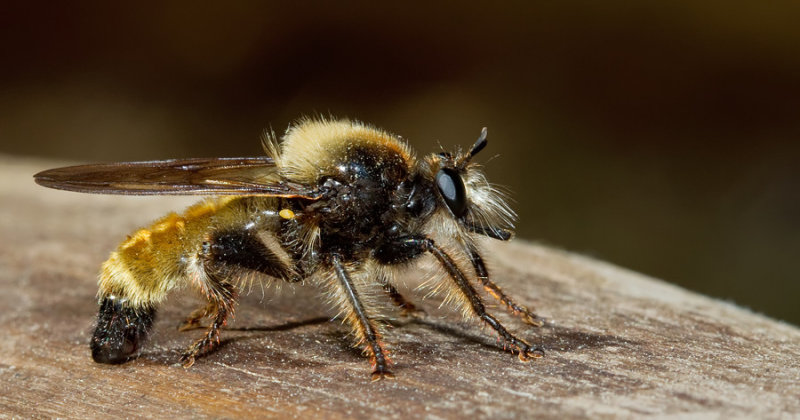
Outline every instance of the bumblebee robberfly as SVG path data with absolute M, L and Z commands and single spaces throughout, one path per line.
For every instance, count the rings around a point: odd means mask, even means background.
M 264 145 L 268 157 L 191 159 L 83 165 L 48 170 L 35 175 L 36 182 L 47 187 L 89 193 L 137 195 L 213 195 L 179 214 L 171 213 L 129 236 L 101 267 L 99 283 L 99 313 L 91 344 L 93 360 L 100 363 L 122 363 L 136 356 L 153 323 L 157 308 L 170 291 L 192 285 L 204 295 L 208 303 L 188 316 L 182 328 L 198 327 L 205 317 L 211 320 L 206 333 L 183 353 L 182 362 L 187 367 L 219 344 L 220 330 L 232 316 L 243 280 L 258 276 L 264 281 L 312 282 L 321 286 L 354 334 L 356 346 L 361 346 L 373 365 L 372 380 L 392 376 L 383 337 L 385 327 L 379 303 L 368 289 L 379 288 L 393 303 L 407 310 L 415 308 L 395 289 L 396 274 L 425 253 L 433 255 L 444 275 L 435 279 L 437 289 L 447 292 L 447 300 L 462 310 L 466 317 L 478 318 L 497 332 L 506 347 L 524 361 L 544 355 L 542 350 L 511 334 L 497 319 L 486 311 L 480 287 L 527 323 L 540 327 L 542 320 L 510 299 L 491 279 L 479 251 L 478 238 L 485 236 L 505 241 L 511 239 L 514 216 L 502 193 L 490 184 L 472 158 L 488 144 L 486 128 L 468 151 L 434 153 L 418 159 L 401 138 L 356 121 L 306 118 L 289 127 L 280 144 L 273 136 L 265 136 Z

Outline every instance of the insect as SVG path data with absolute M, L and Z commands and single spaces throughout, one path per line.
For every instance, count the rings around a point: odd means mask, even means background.
M 211 195 L 180 214 L 171 213 L 127 237 L 102 265 L 99 280 L 99 313 L 90 346 L 95 362 L 116 364 L 135 358 L 152 326 L 156 311 L 171 290 L 190 286 L 199 290 L 206 300 L 204 306 L 191 313 L 181 326 L 182 330 L 200 326 L 205 318 L 211 320 L 203 336 L 187 348 L 180 359 L 186 368 L 220 344 L 220 330 L 232 317 L 244 280 L 258 277 L 260 281 L 313 282 L 321 287 L 352 330 L 356 347 L 362 347 L 372 366 L 372 380 L 392 376 L 384 340 L 385 323 L 374 290 L 404 310 L 415 309 L 394 287 L 398 273 L 424 254 L 432 254 L 443 274 L 436 285 L 466 317 L 479 319 L 497 333 L 507 349 L 524 361 L 543 356 L 543 350 L 510 333 L 486 308 L 481 288 L 526 323 L 541 327 L 542 319 L 515 302 L 492 281 L 479 250 L 478 239 L 484 236 L 504 241 L 511 239 L 514 217 L 501 192 L 491 185 L 472 158 L 488 144 L 486 127 L 469 151 L 433 153 L 418 159 L 401 138 L 359 122 L 305 117 L 289 127 L 280 144 L 272 134 L 262 141 L 268 157 L 191 159 L 82 165 L 48 170 L 35 175 L 36 183 L 50 188 L 89 193 L 136 195 Z

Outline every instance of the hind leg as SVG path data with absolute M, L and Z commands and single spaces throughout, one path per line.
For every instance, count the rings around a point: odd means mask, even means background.
M 206 334 L 185 351 L 181 360 L 185 367 L 191 366 L 197 357 L 213 350 L 220 342 L 220 330 L 234 314 L 237 292 L 233 283 L 237 278 L 250 272 L 257 272 L 271 277 L 292 281 L 296 280 L 294 271 L 283 262 L 255 233 L 245 229 L 232 229 L 215 232 L 204 244 L 200 256 L 205 273 L 204 280 L 199 284 L 208 301 L 206 307 L 193 311 L 178 329 L 183 330 L 193 329 L 200 326 L 200 321 L 206 317 L 211 318 L 211 324 L 207 327 Z
M 222 327 L 226 325 L 229 316 L 233 317 L 236 300 L 236 291 L 232 284 L 214 279 L 212 275 L 207 293 L 208 298 L 210 302 L 208 306 L 201 310 L 213 319 L 206 331 L 205 335 L 190 346 L 183 354 L 181 358 L 181 362 L 186 369 L 194 364 L 196 357 L 213 351 L 220 343 L 220 331 Z
M 211 315 L 215 310 L 215 306 L 210 303 L 205 306 L 197 309 L 190 313 L 187 317 L 178 327 L 178 331 L 181 332 L 188 331 L 193 329 L 202 328 L 207 328 L 200 322 L 205 318 Z

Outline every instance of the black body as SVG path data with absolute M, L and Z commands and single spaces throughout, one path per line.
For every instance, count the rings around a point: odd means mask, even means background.
M 411 192 L 427 190 L 419 178 L 411 178 L 408 165 L 399 153 L 389 148 L 368 145 L 352 148 L 342 154 L 342 161 L 332 163 L 338 173 L 320 178 L 319 192 L 322 198 L 309 203 L 302 199 L 296 199 L 296 205 L 307 218 L 317 218 L 320 231 L 320 255 L 338 254 L 344 261 L 355 261 L 367 259 L 370 251 L 392 239 L 407 234 L 404 221 L 424 216 L 423 211 L 433 209 L 430 194 L 427 202 Z

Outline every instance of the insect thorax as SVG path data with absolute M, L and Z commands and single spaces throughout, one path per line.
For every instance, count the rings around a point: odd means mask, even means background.
M 331 158 L 317 181 L 323 196 L 321 200 L 306 206 L 305 211 L 313 214 L 319 228 L 322 252 L 338 252 L 346 257 L 353 257 L 384 239 L 398 219 L 404 217 L 404 205 L 408 198 L 408 192 L 411 187 L 409 180 L 411 168 L 403 156 L 395 150 L 379 144 L 365 144 L 350 144 L 335 153 L 331 153 Z

